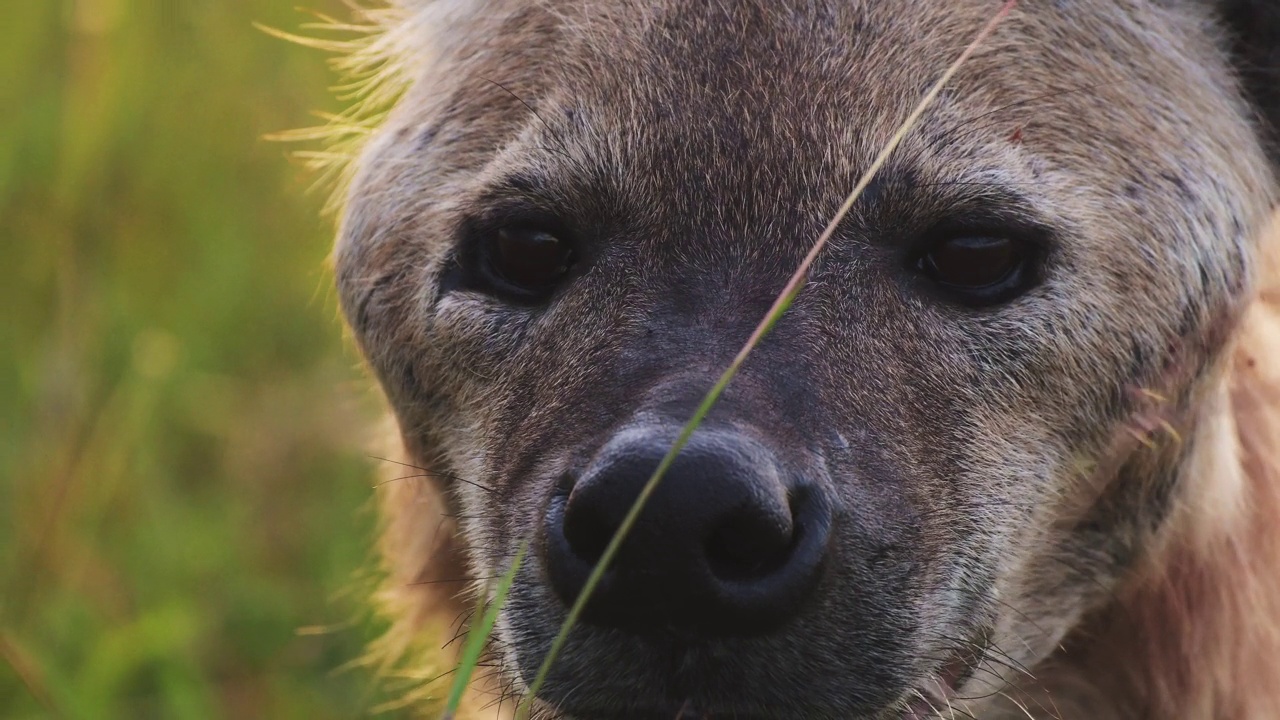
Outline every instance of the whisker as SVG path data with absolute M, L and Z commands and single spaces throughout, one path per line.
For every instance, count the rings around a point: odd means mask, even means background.
M 553 127 L 526 101 L 503 84 L 483 76 L 482 79 L 497 87 L 512 97 L 527 109 L 548 131 L 562 148 L 555 153 L 574 163 L 573 157 L 568 153 L 568 145 L 557 129 Z M 551 147 L 543 149 L 551 151 Z
M 432 478 L 437 477 L 456 482 L 467 484 L 490 493 L 496 493 L 494 489 L 469 479 L 456 475 L 440 472 L 427 468 L 408 463 L 374 455 L 367 455 L 368 458 L 421 471 L 425 475 L 415 475 L 407 476 L 377 483 L 373 487 L 379 487 L 385 484 L 397 480 L 424 477 Z

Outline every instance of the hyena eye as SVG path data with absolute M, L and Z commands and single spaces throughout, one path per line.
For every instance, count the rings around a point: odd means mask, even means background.
M 528 298 L 536 298 L 544 296 L 554 289 L 565 276 L 573 263 L 574 255 L 571 245 L 557 236 L 536 227 L 511 226 L 498 229 L 486 239 L 482 260 L 485 272 L 497 290 Z
M 917 269 L 949 295 L 966 304 L 978 306 L 996 304 L 1007 301 L 1026 290 L 1034 279 L 1033 266 L 1037 258 L 1037 248 L 1031 243 L 1008 237 L 973 235 L 957 235 L 943 238 L 930 244 L 916 261 Z

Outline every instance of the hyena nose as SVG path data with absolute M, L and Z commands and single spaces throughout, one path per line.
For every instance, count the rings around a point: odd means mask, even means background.
M 828 495 L 816 486 L 791 481 L 774 454 L 759 443 L 738 432 L 699 430 L 677 457 L 645 505 L 587 605 L 584 619 L 594 624 L 634 630 L 673 629 L 708 635 L 744 635 L 766 632 L 793 616 L 811 592 L 825 556 L 832 511 Z M 546 561 L 552 586 L 564 602 L 573 603 L 591 571 L 675 439 L 672 427 L 624 431 L 610 441 L 579 479 L 566 478 L 551 501 L 546 519 Z

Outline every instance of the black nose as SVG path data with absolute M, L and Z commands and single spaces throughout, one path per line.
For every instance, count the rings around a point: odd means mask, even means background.
M 768 631 L 794 614 L 812 590 L 826 550 L 831 511 L 827 496 L 818 487 L 792 481 L 768 448 L 738 432 L 700 429 L 678 456 L 647 503 L 586 607 L 585 620 L 597 624 L 637 630 L 678 629 L 702 634 L 743 635 Z M 625 431 L 611 440 L 576 482 L 567 477 L 551 501 L 547 518 L 547 566 L 553 587 L 566 604 L 575 601 L 589 573 L 675 439 L 674 428 L 642 428 Z

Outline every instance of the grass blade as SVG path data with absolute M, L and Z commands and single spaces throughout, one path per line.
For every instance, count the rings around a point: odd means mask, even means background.
M 528 546 L 527 540 L 521 544 L 510 567 L 500 580 L 493 600 L 489 602 L 480 621 L 469 629 L 467 638 L 441 720 L 454 720 L 466 688 L 470 681 L 487 641 L 491 634 L 499 613 L 506 600 L 515 576 L 523 562 Z M 479 605 L 484 608 L 486 604 L 482 595 Z
M 702 401 L 648 481 L 604 551 L 570 610 L 516 713 L 517 718 L 526 718 L 553 664 L 590 597 L 647 502 L 676 457 L 717 401 L 745 360 L 791 305 L 803 286 L 811 266 L 862 193 L 925 112 L 958 71 L 1013 10 L 1019 0 L 1007 0 L 930 89 L 886 144 L 845 200 L 791 277 L 759 325 Z

